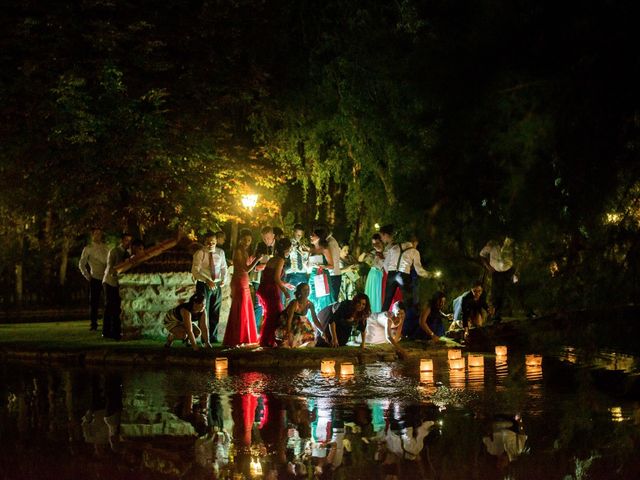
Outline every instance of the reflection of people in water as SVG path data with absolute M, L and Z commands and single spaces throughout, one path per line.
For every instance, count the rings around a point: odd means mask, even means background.
M 499 469 L 504 468 L 524 451 L 527 438 L 519 414 L 512 417 L 506 416 L 498 416 L 494 417 L 491 427 L 492 433 L 488 436 L 483 437 L 483 441 L 489 454 L 497 457 L 496 462 Z
M 83 417 L 81 426 L 86 443 L 93 444 L 96 454 L 101 455 L 108 444 L 112 451 L 118 450 L 120 435 L 120 425 L 122 409 L 122 381 L 120 375 L 107 375 L 104 379 L 104 390 L 101 384 L 101 376 L 93 375 L 91 381 L 91 404 L 90 408 Z

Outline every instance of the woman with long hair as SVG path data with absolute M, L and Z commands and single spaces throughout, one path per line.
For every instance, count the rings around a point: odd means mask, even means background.
M 321 229 L 316 229 L 311 233 L 310 238 L 313 247 L 308 259 L 308 264 L 311 268 L 309 280 L 310 292 L 309 299 L 314 305 L 316 312 L 336 302 L 337 298 L 334 297 L 330 286 L 330 279 L 329 270 L 333 269 L 334 261 L 339 263 L 339 258 L 334 259 L 329 248 L 326 232 Z M 323 284 L 327 288 L 320 292 L 315 286 Z
M 376 313 L 382 310 L 382 294 L 384 263 L 384 246 L 379 233 L 375 233 L 372 237 L 372 249 L 368 253 L 364 254 L 364 260 L 370 267 L 366 280 L 365 291 L 370 300 L 372 313 Z
M 445 314 L 442 311 L 446 302 L 446 295 L 441 291 L 435 292 L 428 305 L 421 313 L 419 321 L 419 325 L 414 338 L 420 340 L 426 340 L 431 339 L 438 340 L 445 335 L 446 330 L 446 326 L 450 318 Z
M 289 290 L 293 287 L 283 282 L 285 260 L 289 255 L 291 244 L 290 240 L 286 238 L 281 238 L 276 244 L 274 255 L 266 264 L 262 274 L 259 286 L 256 293 L 259 302 L 264 312 L 264 319 L 262 323 L 260 334 L 260 345 L 264 347 L 272 347 L 276 346 L 275 339 L 275 332 L 278 326 L 278 320 L 283 308 L 281 297 L 281 292 L 284 296 L 286 302 L 290 296 Z
M 367 319 L 371 314 L 371 309 L 369 299 L 364 293 L 358 293 L 350 300 L 346 300 L 327 307 L 317 315 L 322 323 L 328 328 L 330 339 L 326 344 L 319 340 L 319 346 L 331 346 L 335 347 L 347 345 L 349 342 L 360 343 L 357 337 L 363 335 L 366 329 Z
M 275 333 L 276 341 L 278 345 L 283 347 L 294 348 L 306 346 L 315 346 L 316 330 L 324 340 L 329 340 L 323 331 L 316 315 L 314 304 L 309 299 L 310 289 L 308 283 L 302 283 L 297 286 L 294 294 L 294 298 L 280 315 L 278 328 Z
M 249 282 L 249 274 L 261 260 L 266 262 L 266 258 L 250 256 L 249 250 L 252 240 L 252 234 L 250 230 L 244 229 L 240 231 L 238 246 L 233 255 L 233 261 L 234 269 L 231 281 L 231 293 L 232 299 L 228 322 L 223 342 L 223 346 L 235 346 L 243 344 L 252 344 L 258 342 L 255 317 Z

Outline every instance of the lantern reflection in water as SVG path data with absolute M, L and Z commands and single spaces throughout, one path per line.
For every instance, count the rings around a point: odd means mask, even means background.
M 449 349 L 448 352 L 448 359 L 451 360 L 460 359 L 462 355 L 462 353 L 460 349 Z
M 484 357 L 481 355 L 469 355 L 468 358 L 468 366 L 471 367 L 483 367 L 484 365 Z
M 422 383 L 426 383 L 433 384 L 434 382 L 434 376 L 432 371 L 421 371 L 420 374 L 420 382 Z
M 532 381 L 537 381 L 542 380 L 543 376 L 543 370 L 541 365 L 535 366 L 537 365 L 526 365 L 526 374 L 527 380 Z
M 538 367 L 542 365 L 542 355 L 528 354 L 525 358 L 525 362 L 527 366 L 529 366 L 533 367 L 538 366 Z
M 420 371 L 423 372 L 432 372 L 433 370 L 433 360 L 431 359 L 421 359 L 420 364 Z
M 465 358 L 459 358 L 455 359 L 451 359 L 449 360 L 449 364 L 450 370 L 464 370 L 466 365 Z
M 254 458 L 252 458 L 250 465 L 250 475 L 253 477 L 258 477 L 262 476 L 263 472 L 262 470 L 262 466 L 259 460 Z
M 340 372 L 341 376 L 350 376 L 354 375 L 354 367 L 353 363 L 349 362 L 345 362 L 341 364 Z
M 483 391 L 485 387 L 484 386 L 484 379 L 485 381 L 484 372 L 484 368 L 473 367 L 475 368 L 469 368 L 467 372 L 467 382 L 469 390 Z
M 335 375 L 335 360 L 332 360 L 326 359 L 321 361 L 321 373 L 324 375 Z
M 466 379 L 466 373 L 464 369 L 452 369 L 449 371 L 450 387 L 451 388 L 465 389 Z

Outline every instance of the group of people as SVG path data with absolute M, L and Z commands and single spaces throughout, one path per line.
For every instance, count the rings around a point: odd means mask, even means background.
M 98 317 L 102 294 L 105 298 L 104 307 L 104 318 L 102 326 L 102 337 L 117 340 L 121 340 L 121 324 L 120 320 L 121 304 L 117 269 L 119 265 L 131 258 L 141 254 L 144 250 L 144 243 L 139 239 L 134 239 L 130 233 L 123 233 L 120 238 L 120 242 L 113 248 L 109 249 L 104 240 L 104 233 L 101 229 L 97 228 L 91 232 L 91 243 L 84 248 L 81 254 L 79 265 L 80 271 L 89 283 L 90 291 L 90 330 L 97 331 L 98 327 Z
M 222 345 L 229 346 L 258 344 L 263 347 L 341 346 L 350 342 L 362 345 L 399 340 L 405 308 L 399 301 L 392 312 L 372 312 L 369 298 L 363 292 L 338 302 L 342 283 L 339 244 L 325 228 L 315 228 L 309 236 L 310 244 L 306 244 L 303 225 L 295 224 L 291 238 L 285 238 L 281 228 L 262 227 L 260 242 L 252 249 L 253 236 L 251 230 L 241 229 L 233 256 L 233 273 L 230 280 L 231 306 Z M 223 287 L 227 280 L 227 264 L 224 252 L 218 245 L 219 234 L 211 232 L 204 235 L 202 247 L 193 254 L 192 274 L 196 282 L 196 292 L 187 303 L 178 306 L 166 315 L 165 326 L 169 332 L 167 346 L 176 338 L 186 339 L 196 348 L 195 338 L 202 334 L 202 342 L 206 347 L 218 341 L 218 328 Z
M 314 228 L 307 238 L 302 224 L 295 224 L 290 237 L 285 237 L 282 228 L 266 226 L 261 229 L 261 239 L 253 249 L 253 233 L 246 228 L 240 231 L 232 259 L 233 271 L 230 281 L 231 305 L 224 338 L 217 337 L 224 288 L 228 280 L 228 262 L 222 245 L 225 241 L 224 231 L 208 232 L 193 255 L 191 272 L 195 283 L 195 293 L 189 300 L 168 312 L 165 319 L 168 347 L 177 337 L 198 350 L 196 340 L 200 335 L 205 348 L 220 341 L 225 347 L 258 344 L 263 347 L 341 346 L 392 343 L 397 347 L 401 337 L 425 340 L 441 338 L 451 324 L 467 333 L 472 326 L 481 326 L 488 313 L 498 322 L 503 295 L 499 292 L 510 279 L 517 282 L 510 250 L 511 240 L 507 239 L 501 244 L 490 242 L 480 253 L 481 261 L 494 278 L 492 295 L 494 306 L 488 305 L 482 281 L 475 282 L 468 291 L 453 301 L 454 314 L 445 314 L 446 296 L 437 290 L 424 308 L 418 307 L 415 277 L 427 278 L 433 275 L 422 266 L 417 237 L 411 236 L 407 242 L 396 242 L 393 225 L 385 225 L 371 237 L 371 249 L 360 256 L 359 261 L 369 266 L 363 291 L 356 292 L 343 281 L 349 268 L 345 253 L 329 230 L 322 226 Z M 83 250 L 79 269 L 90 282 L 91 300 L 91 330 L 97 329 L 99 300 L 103 289 L 106 300 L 102 333 L 105 338 L 121 338 L 120 317 L 120 297 L 118 291 L 118 265 L 145 250 L 143 243 L 124 233 L 119 244 L 110 250 L 105 245 L 103 232 L 97 228 L 92 234 L 92 243 Z M 419 319 L 411 326 L 404 324 L 409 312 Z

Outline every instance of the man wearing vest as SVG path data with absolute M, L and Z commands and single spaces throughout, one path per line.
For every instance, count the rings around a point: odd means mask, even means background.
M 217 328 L 219 323 L 220 311 L 222 300 L 222 288 L 226 282 L 227 272 L 227 265 L 224 250 L 216 247 L 217 241 L 216 233 L 208 232 L 204 238 L 204 246 L 195 252 L 193 256 L 192 270 L 192 274 L 196 283 L 196 293 L 200 293 L 205 296 L 206 306 L 209 322 L 209 343 L 218 342 L 217 335 Z
M 419 277 L 427 277 L 428 273 L 421 265 L 420 255 L 412 242 L 394 243 L 394 230 L 392 225 L 386 225 L 380 228 L 380 235 L 386 246 L 384 254 L 384 269 L 387 274 L 387 278 L 385 286 L 385 294 L 382 307 L 382 311 L 387 311 L 391 308 L 391 304 L 397 289 L 400 288 L 403 295 L 403 300 L 407 305 L 411 305 L 411 298 L 412 294 L 411 283 L 411 267 L 415 269 Z

